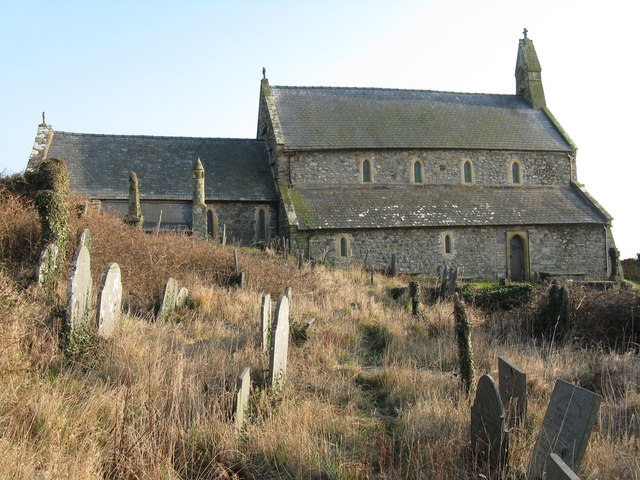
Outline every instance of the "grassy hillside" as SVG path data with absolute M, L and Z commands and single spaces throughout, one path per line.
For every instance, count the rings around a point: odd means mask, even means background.
M 72 218 L 70 256 L 79 232 L 87 226 L 93 234 L 92 268 L 95 291 L 104 265 L 115 260 L 122 268 L 126 313 L 114 339 L 95 339 L 82 353 L 71 357 L 62 354 L 60 334 L 65 305 L 65 278 L 52 296 L 43 295 L 32 283 L 41 244 L 36 209 L 27 201 L 5 193 L 0 196 L 0 447 L 0 479 L 282 479 L 414 479 L 478 478 L 469 449 L 469 402 L 460 389 L 451 303 L 443 302 L 423 308 L 421 315 L 414 318 L 406 308 L 406 296 L 394 301 L 388 291 L 407 285 L 408 279 L 376 276 L 372 285 L 360 269 L 338 270 L 307 266 L 299 271 L 293 260 L 258 250 L 240 249 L 240 265 L 249 279 L 243 291 L 222 286 L 233 267 L 233 249 L 177 235 L 148 235 L 126 227 L 118 220 L 90 211 L 85 218 Z M 516 310 L 488 313 L 470 307 L 477 374 L 490 373 L 497 378 L 497 355 L 505 356 L 528 373 L 529 419 L 521 429 L 512 432 L 509 478 L 526 478 L 527 465 L 556 378 L 560 378 L 596 391 L 605 397 L 586 455 L 581 479 L 640 479 L 640 359 L 628 339 L 615 350 L 606 349 L 586 333 L 602 297 L 576 290 L 573 294 L 576 318 L 592 318 L 584 324 L 580 339 L 563 346 L 534 339 L 528 332 L 540 299 Z M 307 340 L 290 344 L 287 388 L 278 396 L 265 390 L 267 361 L 260 348 L 259 306 L 262 293 L 280 296 L 288 285 L 293 287 L 292 328 L 316 317 Z M 164 282 L 171 275 L 190 289 L 192 301 L 165 325 L 152 322 Z M 245 366 L 251 367 L 253 383 L 249 424 L 237 433 L 230 418 L 237 377 Z M 637 294 L 617 291 L 608 301 L 611 308 L 637 305 Z

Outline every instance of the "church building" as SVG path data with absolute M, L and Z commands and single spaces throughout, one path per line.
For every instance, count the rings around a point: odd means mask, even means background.
M 265 77 L 261 82 L 257 139 L 233 139 L 103 135 L 59 132 L 43 122 L 40 126 L 28 168 L 47 158 L 63 158 L 69 167 L 72 189 L 88 197 L 96 207 L 126 215 L 129 170 L 138 173 L 145 228 L 183 229 L 219 241 L 224 230 L 227 241 L 249 246 L 279 240 L 293 253 L 303 252 L 305 257 L 338 265 L 361 264 L 366 258 L 369 265 L 387 266 L 395 253 L 399 271 L 435 273 L 438 264 L 461 268 L 464 278 L 527 280 L 535 273 L 581 279 L 603 279 L 611 276 L 612 262 L 609 253 L 615 246 L 611 232 L 611 217 L 578 182 L 576 172 L 576 147 L 546 106 L 540 66 L 532 41 L 526 37 L 519 41 L 516 69 L 515 95 L 362 88 L 272 86 Z

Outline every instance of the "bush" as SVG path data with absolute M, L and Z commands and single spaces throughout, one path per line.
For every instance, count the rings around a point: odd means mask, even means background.
M 526 305 L 531 299 L 534 286 L 529 283 L 516 283 L 505 285 L 500 285 L 496 283 L 473 283 L 462 286 L 461 292 L 465 301 L 483 309 L 492 310 L 509 310 Z

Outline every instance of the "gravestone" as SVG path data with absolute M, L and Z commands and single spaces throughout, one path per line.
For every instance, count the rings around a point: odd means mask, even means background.
M 245 272 L 238 272 L 240 273 L 235 273 L 230 276 L 229 279 L 229 286 L 233 287 L 233 286 L 237 287 L 242 290 L 244 288 L 246 281 L 246 277 Z
M 492 477 L 506 468 L 508 456 L 508 433 L 505 427 L 503 411 L 503 406 L 498 389 L 491 375 L 483 375 L 478 382 L 475 399 L 471 411 L 471 442 L 472 450 L 479 464 L 489 469 Z
M 271 299 L 268 293 L 262 296 L 261 313 L 262 346 L 263 352 L 268 352 L 270 347 L 269 344 L 269 340 L 271 329 Z
M 49 291 L 53 290 L 59 266 L 58 263 L 58 246 L 50 243 L 43 250 L 40 255 L 40 257 L 36 272 L 36 276 L 37 284 L 44 289 Z
M 279 299 L 276 309 L 275 317 L 271 331 L 269 377 L 270 386 L 275 390 L 281 390 L 285 383 L 287 363 L 289 335 L 289 301 L 287 296 L 284 296 Z
M 187 288 L 185 287 L 181 287 L 178 291 L 177 295 L 176 296 L 176 308 L 182 308 L 186 306 L 188 300 L 189 292 Z
M 89 332 L 91 323 L 89 317 L 91 306 L 92 281 L 90 267 L 90 255 L 88 249 L 83 244 L 79 244 L 77 248 L 72 262 L 71 273 L 67 287 L 66 325 L 69 336 L 69 345 L 72 349 L 77 342 L 81 341 L 82 337 Z
M 449 271 L 448 267 L 445 265 L 443 270 L 442 273 L 442 277 L 440 285 L 440 290 L 438 293 L 438 298 L 443 298 L 445 297 L 445 293 L 447 290 Z
M 286 287 L 285 292 L 285 294 L 289 302 L 289 309 L 291 312 L 292 306 L 292 287 L 288 286 L 290 287 Z
M 179 290 L 178 284 L 176 280 L 170 277 L 166 283 L 163 295 L 162 300 L 161 306 L 157 316 L 157 321 L 161 322 L 165 321 L 171 313 L 175 310 L 176 306 L 176 302 Z
M 250 367 L 245 367 L 244 369 L 238 378 L 235 402 L 235 425 L 238 430 L 242 429 L 246 416 L 246 411 L 248 407 L 250 388 Z
M 522 372 L 518 367 L 512 364 L 502 357 L 498 357 L 499 383 L 499 389 L 502 402 L 506 412 L 505 417 L 508 426 L 523 425 L 526 417 L 527 407 L 526 373 Z
M 239 273 L 239 263 L 238 252 L 236 248 L 235 247 L 233 252 L 234 254 L 234 269 L 235 273 Z
M 565 462 L 556 454 L 552 453 L 548 461 L 548 469 L 546 479 L 549 480 L 580 480 L 577 474 L 567 466 Z
M 452 296 L 455 292 L 458 274 L 459 271 L 457 267 L 450 271 L 449 279 L 449 283 L 448 287 L 447 296 Z
M 557 454 L 568 466 L 573 471 L 579 470 L 597 415 L 602 397 L 599 395 L 561 380 L 557 379 L 542 425 L 530 464 L 528 476 L 528 480 L 541 480 L 548 470 L 548 460 L 551 453 Z
M 98 334 L 105 338 L 111 337 L 116 327 L 120 317 L 122 300 L 122 290 L 121 273 L 119 265 L 114 262 L 110 262 L 104 269 L 98 294 L 97 300 L 96 319 Z
M 84 228 L 86 229 L 83 229 L 79 237 L 78 243 L 86 246 L 89 252 L 91 252 L 92 248 L 92 236 L 90 231 L 88 228 Z

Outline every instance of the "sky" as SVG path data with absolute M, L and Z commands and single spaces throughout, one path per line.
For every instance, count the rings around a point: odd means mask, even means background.
M 515 66 L 518 40 L 526 26 L 541 63 L 547 106 L 578 146 L 578 179 L 614 218 L 614 235 L 623 259 L 640 253 L 639 195 L 640 151 L 633 143 L 639 136 L 640 97 L 636 92 L 640 68 L 635 47 L 637 25 L 633 1 L 547 0 L 520 3 L 512 0 L 276 1 L 185 0 L 126 1 L 0 0 L 0 172 L 7 174 L 25 169 L 43 110 L 55 130 L 87 133 L 255 138 L 262 66 L 272 85 L 372 87 L 515 94 Z

